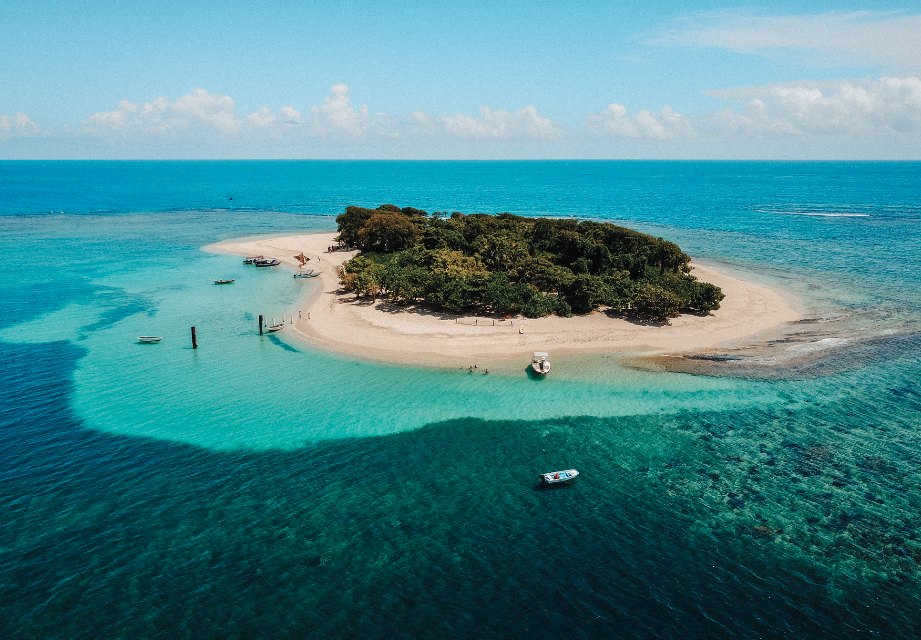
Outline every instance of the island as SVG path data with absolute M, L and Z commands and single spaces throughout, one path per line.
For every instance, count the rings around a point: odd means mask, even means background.
M 503 316 L 544 317 L 553 314 L 563 317 L 590 313 L 602 307 L 657 322 L 678 316 L 681 311 L 705 314 L 718 309 L 725 294 L 714 284 L 699 281 L 691 273 L 690 258 L 675 243 L 605 222 L 552 218 L 528 218 L 506 213 L 497 215 L 436 212 L 433 216 L 414 208 L 384 204 L 374 210 L 350 205 L 337 219 L 339 241 L 362 251 L 336 270 L 343 289 L 361 296 L 382 297 L 404 304 L 423 304 L 431 308 L 453 312 L 472 311 Z
M 306 232 L 296 235 L 230 240 L 207 246 L 203 250 L 245 256 L 262 255 L 276 257 L 291 270 L 277 277 L 288 277 L 301 266 L 299 256 L 309 257 L 308 266 L 322 273 L 319 277 L 298 280 L 305 292 L 294 308 L 263 310 L 271 315 L 289 312 L 296 318 L 282 333 L 285 338 L 353 357 L 384 362 L 461 369 L 476 363 L 492 372 L 517 372 L 530 361 L 533 351 L 551 352 L 552 356 L 623 354 L 676 355 L 701 352 L 731 344 L 742 344 L 773 330 L 779 330 L 804 317 L 801 303 L 788 293 L 730 272 L 730 267 L 693 263 L 694 282 L 684 279 L 690 260 L 672 243 L 645 241 L 651 237 L 624 229 L 623 236 L 645 242 L 647 259 L 640 278 L 620 281 L 619 295 L 646 283 L 674 278 L 712 286 L 714 309 L 703 310 L 704 299 L 691 303 L 679 302 L 679 315 L 658 320 L 641 312 L 635 298 L 628 302 L 626 295 L 612 301 L 605 276 L 593 275 L 590 259 L 587 271 L 568 271 L 587 284 L 601 282 L 606 286 L 583 306 L 574 305 L 558 288 L 529 293 L 523 291 L 518 278 L 509 274 L 507 306 L 471 306 L 454 311 L 452 297 L 426 301 L 424 296 L 388 295 L 388 285 L 398 292 L 400 286 L 368 278 L 380 275 L 369 268 L 361 282 L 355 265 L 385 265 L 408 250 L 385 236 L 386 245 L 360 249 L 358 243 L 371 242 L 356 235 L 366 224 L 347 227 L 348 223 L 335 232 Z M 504 218 L 517 225 L 518 216 L 430 214 L 418 237 L 414 212 L 405 213 L 400 213 L 412 226 L 413 247 L 422 242 L 420 252 L 461 251 L 450 246 L 425 248 L 425 229 L 446 227 L 461 220 L 476 224 Z M 542 317 L 528 318 L 523 307 L 529 302 L 538 312 L 537 301 L 557 304 Z M 532 225 L 576 226 L 587 224 L 576 220 L 539 218 Z M 659 265 L 650 252 L 655 245 L 665 249 L 664 255 L 673 257 Z M 470 263 L 470 256 L 455 256 L 462 266 Z M 583 229 L 604 228 L 603 223 L 590 222 Z M 341 283 L 340 276 L 354 275 L 354 283 Z M 365 209 L 372 212 L 395 213 L 384 209 Z M 588 306 L 597 310 L 579 314 Z M 555 272 L 546 264 L 549 277 Z M 562 300 L 571 306 L 567 313 Z M 447 275 L 453 267 L 445 264 Z

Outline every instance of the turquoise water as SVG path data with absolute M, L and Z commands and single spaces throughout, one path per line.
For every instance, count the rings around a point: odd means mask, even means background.
M 299 163 L 28 163 L 0 162 L 0 246 L 8 259 L 0 266 L 0 365 L 5 370 L 0 410 L 0 597 L 5 635 L 13 637 L 506 637 L 564 632 L 567 637 L 861 637 L 872 632 L 903 638 L 918 635 L 921 477 L 918 454 L 921 285 L 921 165 L 910 163 Z M 844 319 L 804 327 L 808 341 L 839 335 L 850 341 L 824 359 L 769 379 L 643 371 L 624 366 L 619 357 L 555 359 L 554 377 L 539 382 L 512 371 L 482 377 L 458 368 L 426 369 L 358 361 L 257 332 L 256 315 L 282 317 L 315 285 L 282 272 L 245 268 L 238 258 L 200 250 L 222 238 L 334 229 L 334 217 L 349 204 L 374 206 L 386 202 L 428 209 L 588 217 L 613 221 L 674 240 L 693 255 L 801 295 L 810 314 Z M 571 467 L 583 473 L 574 485 L 542 491 L 534 485 L 538 471 Z M 137 344 L 144 333 L 167 336 L 159 345 Z M 190 327 L 196 326 L 200 347 L 191 350 Z M 238 279 L 228 288 L 210 284 L 223 277 Z

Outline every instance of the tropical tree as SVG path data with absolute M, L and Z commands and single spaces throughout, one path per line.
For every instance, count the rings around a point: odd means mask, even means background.
M 371 215 L 357 233 L 356 238 L 356 245 L 364 252 L 389 253 L 407 248 L 413 245 L 417 231 L 415 226 L 406 216 L 399 212 L 380 212 Z
M 638 286 L 633 301 L 633 308 L 640 315 L 658 321 L 677 316 L 679 310 L 682 305 L 682 300 L 674 293 L 658 285 L 644 283 Z
M 580 315 L 589 313 L 605 303 L 611 295 L 602 278 L 585 273 L 575 276 L 574 280 L 565 292 L 565 299 L 571 307 L 573 312 Z

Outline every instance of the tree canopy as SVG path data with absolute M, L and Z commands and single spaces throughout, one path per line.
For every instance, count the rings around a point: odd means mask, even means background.
M 372 210 L 351 205 L 337 219 L 340 240 L 361 249 L 361 253 L 338 269 L 341 286 L 360 295 L 383 296 L 397 301 L 418 302 L 452 311 L 479 308 L 501 314 L 520 313 L 528 317 L 586 314 L 602 306 L 658 320 L 676 316 L 683 310 L 705 314 L 718 308 L 724 295 L 718 286 L 698 281 L 690 272 L 690 257 L 672 242 L 608 223 L 570 219 L 527 218 L 506 213 L 495 215 L 436 212 L 431 215 L 423 210 L 386 204 Z

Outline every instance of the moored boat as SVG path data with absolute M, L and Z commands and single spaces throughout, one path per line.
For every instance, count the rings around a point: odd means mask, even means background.
M 254 262 L 255 266 L 260 267 L 264 267 L 277 266 L 282 263 L 277 259 L 271 258 L 265 258 L 263 259 L 259 259 Z
M 222 279 L 220 280 L 214 280 L 214 284 L 227 284 L 232 283 L 236 280 L 232 279 Z
M 545 352 L 534 352 L 531 364 L 532 369 L 535 374 L 542 376 L 546 375 L 550 370 L 549 354 Z
M 311 278 L 319 276 L 323 272 L 319 272 L 313 269 L 307 272 L 301 271 L 295 273 L 293 277 L 298 278 Z
M 136 339 L 140 342 L 147 343 L 155 343 L 161 341 L 164 337 L 154 336 L 140 336 Z
M 263 256 L 261 255 L 259 256 L 255 256 L 245 257 L 244 260 L 244 264 L 255 264 L 258 260 L 262 260 Z
M 285 324 L 281 323 L 279 324 L 275 324 L 267 327 L 266 330 L 269 332 L 276 332 L 283 329 Z
M 574 469 L 544 473 L 539 475 L 540 479 L 543 483 L 550 484 L 562 483 L 570 481 L 579 475 L 578 471 Z

